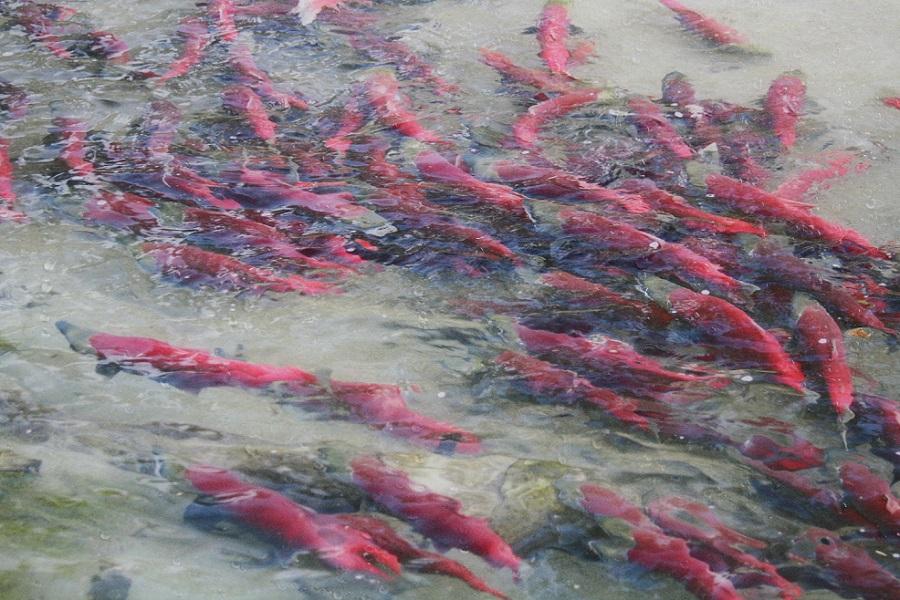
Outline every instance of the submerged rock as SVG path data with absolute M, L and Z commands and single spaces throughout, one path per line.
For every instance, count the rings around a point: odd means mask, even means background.
M 132 583 L 131 579 L 126 576 L 117 570 L 110 569 L 94 575 L 91 580 L 91 584 L 87 596 L 89 600 L 127 600 Z
M 37 459 L 32 459 L 19 455 L 11 450 L 0 448 L 0 474 L 10 474 L 33 475 L 38 473 L 41 467 L 42 461 Z
M 578 475 L 578 470 L 558 462 L 522 459 L 517 461 L 506 470 L 501 488 L 501 501 L 490 517 L 491 525 L 520 555 L 529 554 L 549 546 L 566 545 L 580 538 L 590 529 L 591 521 L 580 512 L 568 507 L 559 500 L 558 483 L 564 479 Z
M 8 434 L 16 438 L 31 442 L 43 442 L 48 440 L 50 436 L 50 425 L 43 416 L 50 411 L 30 402 L 22 391 L 17 389 L 1 389 L 0 394 L 0 433 Z

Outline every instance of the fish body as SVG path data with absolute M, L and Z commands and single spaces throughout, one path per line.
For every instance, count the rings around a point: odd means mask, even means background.
M 573 92 L 577 89 L 574 81 L 567 77 L 556 76 L 539 69 L 532 69 L 516 65 L 509 57 L 500 52 L 482 48 L 480 50 L 482 62 L 491 67 L 507 79 L 516 83 L 532 87 L 544 92 L 565 93 Z
M 874 245 L 857 232 L 831 222 L 810 212 L 803 206 L 798 206 L 796 202 L 780 198 L 753 186 L 722 175 L 710 174 L 706 180 L 708 189 L 715 199 L 744 214 L 766 221 L 782 222 L 793 235 L 827 244 L 835 250 L 856 254 L 862 254 L 882 259 L 890 258 L 887 253 Z
M 298 504 L 273 490 L 244 483 L 234 474 L 223 469 L 202 465 L 194 465 L 185 470 L 185 478 L 201 492 L 212 497 L 212 501 L 233 519 L 272 540 L 285 549 L 313 551 L 323 562 L 337 569 L 374 575 L 385 579 L 402 571 L 398 558 L 376 544 L 368 534 L 333 516 L 320 514 L 307 507 Z
M 620 254 L 622 258 L 641 262 L 659 269 L 686 283 L 700 282 L 726 295 L 740 297 L 744 292 L 744 284 L 723 273 L 718 265 L 678 243 L 668 242 L 639 230 L 625 223 L 611 220 L 596 214 L 569 209 L 565 209 L 559 213 L 565 232 L 586 239 L 589 243 L 602 249 Z
M 104 367 L 112 367 L 165 382 L 184 390 L 196 392 L 208 387 L 226 386 L 288 394 L 304 398 L 312 397 L 339 404 L 350 412 L 355 421 L 373 426 L 390 434 L 436 450 L 475 453 L 481 449 L 478 437 L 459 428 L 434 420 L 415 412 L 408 407 L 398 386 L 392 385 L 341 381 L 331 381 L 327 386 L 314 375 L 298 368 L 269 365 L 224 358 L 196 349 L 176 347 L 152 338 L 119 336 L 83 330 L 61 320 L 56 326 L 65 335 L 74 351 L 96 356 Z
M 465 454 L 474 454 L 480 451 L 480 441 L 477 436 L 455 426 L 435 420 L 416 412 L 409 408 L 403 396 L 402 390 L 396 385 L 340 381 L 332 380 L 329 385 L 336 400 L 347 407 L 358 421 L 381 429 L 395 436 L 426 446 L 435 451 L 449 451 Z
M 348 524 L 351 528 L 364 532 L 370 536 L 377 545 L 394 555 L 406 566 L 420 572 L 444 575 L 459 579 L 475 590 L 506 600 L 508 596 L 489 586 L 463 565 L 434 552 L 429 552 L 415 546 L 403 538 L 385 522 L 378 518 L 357 514 L 342 514 L 335 517 L 339 522 Z
M 782 471 L 800 471 L 824 465 L 824 451 L 806 440 L 796 435 L 792 436 L 791 444 L 787 446 L 781 445 L 767 436 L 761 435 L 754 435 L 739 446 L 739 451 L 748 458 L 761 462 L 771 469 Z
M 25 91 L 9 82 L 4 79 L 0 78 L 0 111 L 5 111 L 10 118 L 17 119 L 24 117 L 27 112 L 27 108 L 30 101 Z
M 213 190 L 222 186 L 214 181 L 204 177 L 179 160 L 175 160 L 165 166 L 160 181 L 162 185 L 183 195 L 174 198 L 187 198 L 187 203 L 191 205 L 206 205 L 223 210 L 232 210 L 242 208 L 239 203 L 229 198 L 220 198 L 216 196 Z
M 266 111 L 265 106 L 260 97 L 251 87 L 238 84 L 227 87 L 222 94 L 223 102 L 226 107 L 245 118 L 256 136 L 266 142 L 272 143 L 277 136 L 277 129 L 275 123 L 271 121 Z
M 685 75 L 677 71 L 673 71 L 664 76 L 661 87 L 662 95 L 661 97 L 663 102 L 669 105 L 685 107 L 697 104 L 697 98 L 694 88 Z
M 647 98 L 639 97 L 632 97 L 628 102 L 628 107 L 632 111 L 636 125 L 654 143 L 665 148 L 680 159 L 690 159 L 694 153 L 671 123 L 667 119 L 659 107 Z
M 353 202 L 353 196 L 348 193 L 332 193 L 322 194 L 309 191 L 300 183 L 292 184 L 283 177 L 273 172 L 258 170 L 242 167 L 238 177 L 245 187 L 240 190 L 243 195 L 251 195 L 257 202 L 253 203 L 259 208 L 266 208 L 292 206 L 316 213 L 343 219 L 351 219 L 369 214 L 368 209 Z
M 400 91 L 398 82 L 391 73 L 381 72 L 369 78 L 365 85 L 365 94 L 377 117 L 386 125 L 404 136 L 428 143 L 449 144 L 436 133 L 428 129 L 420 122 L 419 118 L 411 109 L 411 103 L 408 97 Z
M 22 222 L 26 220 L 26 216 L 15 209 L 15 205 L 17 198 L 13 185 L 13 167 L 9 155 L 9 141 L 5 138 L 0 137 L 0 204 L 0 221 L 6 220 Z
M 72 60 L 76 57 L 66 46 L 54 31 L 56 23 L 66 20 L 74 14 L 75 10 L 49 4 L 41 5 L 36 3 L 28 2 L 17 7 L 13 16 L 13 21 L 21 26 L 26 32 L 31 40 L 42 45 L 56 57 L 67 60 Z
M 202 58 L 204 51 L 210 42 L 209 26 L 200 18 L 195 16 L 187 16 L 181 20 L 178 30 L 178 34 L 183 40 L 181 55 L 170 66 L 168 70 L 158 77 L 157 82 L 161 84 L 167 81 L 181 76 L 189 72 L 192 67 L 198 64 Z
M 552 361 L 572 365 L 576 371 L 587 370 L 605 384 L 625 389 L 636 395 L 648 395 L 652 397 L 676 384 L 709 381 L 708 377 L 685 374 L 666 369 L 661 363 L 639 353 L 626 343 L 610 338 L 595 340 L 547 331 L 531 329 L 520 324 L 516 330 L 521 340 L 530 351 Z
M 517 118 L 512 127 L 513 139 L 516 145 L 525 149 L 534 149 L 540 133 L 540 129 L 551 120 L 565 115 L 579 108 L 596 102 L 599 97 L 599 91 L 595 89 L 587 89 L 571 91 L 538 103 L 529 108 L 527 112 Z
M 771 371 L 775 374 L 775 380 L 804 394 L 804 377 L 799 367 L 787 354 L 773 335 L 758 325 L 752 318 L 739 308 L 722 299 L 681 288 L 669 294 L 669 300 L 675 315 L 696 327 L 720 354 L 728 357 L 738 366 Z
M 637 195 L 608 188 L 588 181 L 578 176 L 556 168 L 519 164 L 508 161 L 499 161 L 493 165 L 499 179 L 509 184 L 523 186 L 530 192 L 535 192 L 543 196 L 558 198 L 570 198 L 587 202 L 612 203 L 628 212 L 640 214 L 650 212 L 651 208 Z
M 503 185 L 481 181 L 461 168 L 451 163 L 435 151 L 425 150 L 416 157 L 415 162 L 419 171 L 426 179 L 455 188 L 463 192 L 470 194 L 480 201 L 520 216 L 527 216 L 524 205 L 524 198 L 509 187 Z
M 865 163 L 857 163 L 855 169 L 851 167 L 858 160 L 855 154 L 848 152 L 834 152 L 825 154 L 821 158 L 825 164 L 793 174 L 774 191 L 773 195 L 788 200 L 801 201 L 813 187 L 824 187 L 829 180 L 844 176 L 854 170 L 858 172 L 868 167 Z
M 537 37 L 540 47 L 539 55 L 552 74 L 561 75 L 566 73 L 570 57 L 567 42 L 571 23 L 568 13 L 566 0 L 549 0 L 545 5 L 539 18 L 537 29 Z
M 886 97 L 882 99 L 882 103 L 886 106 L 900 110 L 900 97 Z
M 90 41 L 88 48 L 88 52 L 92 55 L 101 57 L 114 64 L 127 64 L 131 60 L 129 47 L 123 40 L 111 32 L 98 30 L 89 32 L 87 36 Z
M 127 229 L 138 233 L 158 227 L 159 221 L 152 211 L 156 207 L 156 203 L 139 195 L 127 192 L 116 193 L 106 190 L 102 190 L 86 203 L 83 218 L 91 223 L 104 225 L 120 229 Z
M 139 136 L 143 145 L 141 149 L 150 161 L 163 163 L 171 159 L 170 149 L 177 136 L 177 128 L 181 120 L 181 113 L 177 106 L 166 100 L 155 100 L 150 103 L 149 109 L 145 114 L 141 123 L 141 130 Z
M 335 152 L 339 157 L 343 157 L 350 148 L 352 144 L 351 136 L 365 125 L 366 121 L 366 117 L 361 110 L 357 98 L 351 97 L 344 105 L 338 130 L 324 141 L 324 146 Z
M 354 482 L 390 513 L 408 522 L 415 530 L 431 539 L 440 546 L 457 548 L 477 554 L 498 568 L 506 567 L 517 573 L 521 561 L 503 539 L 493 531 L 486 519 L 469 516 L 461 512 L 462 506 L 458 500 L 429 491 L 420 485 L 415 485 L 403 471 L 389 468 L 378 459 L 370 457 L 358 457 L 351 462 Z
M 231 386 L 252 389 L 264 389 L 277 384 L 286 385 L 301 392 L 318 382 L 314 375 L 296 368 L 252 363 L 220 357 L 198 349 L 177 347 L 152 338 L 124 336 L 83 331 L 67 323 L 59 322 L 57 326 L 69 340 L 74 350 L 95 355 L 105 364 L 114 366 L 128 372 L 153 378 L 167 380 L 175 386 L 192 391 L 198 391 L 207 387 Z
M 868 422 L 873 422 L 877 433 L 883 440 L 886 446 L 895 453 L 900 452 L 900 404 L 894 400 L 868 394 L 857 393 L 854 400 L 853 409 L 854 413 L 862 417 Z
M 598 408 L 623 424 L 634 426 L 640 429 L 650 430 L 650 421 L 638 412 L 639 406 L 634 400 L 623 397 L 608 389 L 597 387 L 573 371 L 566 370 L 548 362 L 526 355 L 510 351 L 506 351 L 497 356 L 494 361 L 499 366 L 521 379 L 532 393 L 542 398 L 547 395 L 553 396 L 560 403 L 578 402 Z
M 303 278 L 295 275 L 281 276 L 270 270 L 254 267 L 234 258 L 188 245 L 176 245 L 164 243 L 145 243 L 142 247 L 145 253 L 154 259 L 159 270 L 164 276 L 183 284 L 205 286 L 234 291 L 251 291 L 259 293 L 269 291 L 277 293 L 300 293 L 306 295 L 319 295 L 339 291 L 333 284 Z
M 276 89 L 269 75 L 255 64 L 251 50 L 245 44 L 237 43 L 231 45 L 229 49 L 229 61 L 232 67 L 247 84 L 260 96 L 285 109 L 294 108 L 301 110 L 309 110 L 308 102 L 294 94 L 285 93 Z
M 805 82 L 798 76 L 787 73 L 776 78 L 771 85 L 764 102 L 765 109 L 771 121 L 773 131 L 786 149 L 790 149 L 796 144 L 796 127 L 803 110 L 806 92 Z
M 302 268 L 331 270 L 341 272 L 353 271 L 349 267 L 301 253 L 288 236 L 274 227 L 239 215 L 197 208 L 187 208 L 184 214 L 185 223 L 199 228 L 196 235 L 205 242 L 229 249 L 240 250 L 252 247 L 260 250 L 271 256 Z
M 629 561 L 651 571 L 670 576 L 685 584 L 686 588 L 700 600 L 738 600 L 742 598 L 728 579 L 720 574 L 713 572 L 708 564 L 692 556 L 689 546 L 684 540 L 667 535 L 647 518 L 639 508 L 629 503 L 610 490 L 591 484 L 585 484 L 580 487 L 583 497 L 581 504 L 585 511 L 599 517 L 620 519 L 632 526 L 631 535 L 635 543 L 627 554 Z
M 684 28 L 698 35 L 716 46 L 742 45 L 747 42 L 746 38 L 740 33 L 712 18 L 690 9 L 676 0 L 660 0 L 661 4 L 673 11 Z
M 872 310 L 862 305 L 869 300 L 864 296 L 860 297 L 853 289 L 827 279 L 826 274 L 788 252 L 779 251 L 774 245 L 759 243 L 753 251 L 751 265 L 757 281 L 783 286 L 809 294 L 831 312 L 855 325 L 874 328 L 896 336 L 895 331 L 887 327 Z
M 739 220 L 714 214 L 695 207 L 689 204 L 682 198 L 659 188 L 651 180 L 628 180 L 621 185 L 619 189 L 637 195 L 644 203 L 653 208 L 678 217 L 680 221 L 686 228 L 730 235 L 743 234 L 749 234 L 765 237 L 766 233 L 764 229 L 756 225 Z
M 232 0 L 209 0 L 207 7 L 208 14 L 210 19 L 215 25 L 215 29 L 220 40 L 227 42 L 233 42 L 237 39 L 238 33 L 237 27 L 235 21 L 235 6 Z
M 562 271 L 552 271 L 541 276 L 542 283 L 562 292 L 569 294 L 572 298 L 571 302 L 579 306 L 591 307 L 600 306 L 608 306 L 610 311 L 620 315 L 625 318 L 639 322 L 649 327 L 663 329 L 672 321 L 671 315 L 656 303 L 628 298 L 602 285 Z
M 91 176 L 94 172 L 94 165 L 87 158 L 86 142 L 88 130 L 87 125 L 78 119 L 58 117 L 53 120 L 55 131 L 61 141 L 60 158 L 74 176 L 85 178 Z
M 797 322 L 796 331 L 802 357 L 801 362 L 806 365 L 808 370 L 824 379 L 830 401 L 839 417 L 844 416 L 853 404 L 853 385 L 852 376 L 847 360 L 842 330 L 825 310 L 810 305 L 803 312 Z
M 852 462 L 845 462 L 840 469 L 840 477 L 845 496 L 849 503 L 868 519 L 875 523 L 884 532 L 893 537 L 900 535 L 900 501 L 892 492 L 888 482 L 880 478 L 864 465 Z
M 859 547 L 843 542 L 838 535 L 823 529 L 811 529 L 803 536 L 814 543 L 815 557 L 818 562 L 831 572 L 841 588 L 847 588 L 866 600 L 885 600 L 900 596 L 900 581 Z

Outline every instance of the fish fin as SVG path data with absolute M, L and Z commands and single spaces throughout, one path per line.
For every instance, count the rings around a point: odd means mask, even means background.
M 98 362 L 95 367 L 95 372 L 107 378 L 111 378 L 117 374 L 121 369 L 119 365 L 115 363 L 109 362 Z
M 82 354 L 95 355 L 97 354 L 89 342 L 90 337 L 94 334 L 94 332 L 77 326 L 65 320 L 60 320 L 55 323 L 57 328 L 66 338 L 72 350 Z

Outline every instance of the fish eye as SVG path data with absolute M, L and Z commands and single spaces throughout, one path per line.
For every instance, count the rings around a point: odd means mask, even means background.
M 831 545 L 831 540 L 825 537 L 821 537 L 823 538 L 820 538 L 820 542 L 825 545 Z

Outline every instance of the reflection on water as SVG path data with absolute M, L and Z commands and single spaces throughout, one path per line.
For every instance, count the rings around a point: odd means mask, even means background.
M 811 597 L 895 598 L 897 511 L 890 496 L 897 459 L 897 353 L 888 330 L 897 323 L 897 268 L 876 246 L 893 249 L 900 211 L 894 197 L 900 113 L 878 99 L 900 95 L 894 46 L 897 9 L 893 2 L 690 2 L 744 35 L 739 48 L 720 48 L 687 31 L 659 2 L 571 2 L 571 26 L 538 22 L 543 0 L 381 1 L 322 12 L 306 27 L 286 11 L 293 2 L 153 2 L 124 6 L 88 0 L 61 7 L 22 1 L 0 3 L 0 138 L 8 141 L 12 182 L 0 249 L 0 598 L 421 598 L 482 597 L 457 569 L 512 598 L 714 598 L 677 567 L 653 568 L 630 553 L 643 526 L 586 507 L 585 483 L 611 489 L 654 529 L 692 540 L 687 558 L 748 598 L 793 597 L 797 584 Z M 813 374 L 816 353 L 798 343 L 797 316 L 815 302 L 826 308 L 841 329 L 856 392 L 842 408 L 817 377 L 789 388 L 792 359 Z M 350 513 L 377 517 L 414 545 L 399 577 L 380 577 L 342 562 Z M 476 547 L 427 529 L 453 511 L 485 522 L 523 560 L 518 577 L 485 561 Z M 350 463 L 371 454 L 433 493 L 403 506 L 360 486 Z M 693 539 L 653 512 L 674 495 L 704 505 L 725 525 L 753 538 Z M 317 513 L 308 519 L 327 540 L 294 544 L 278 523 L 249 522 L 244 505 L 264 514 L 264 487 Z M 720 172 L 796 200 L 776 219 L 708 193 L 706 177 Z M 739 305 L 765 328 L 730 336 L 719 304 L 705 316 L 671 315 L 683 287 Z M 184 475 L 196 463 L 229 468 L 245 483 L 200 495 Z M 809 213 L 853 229 L 873 243 L 823 240 Z M 482 48 L 504 55 L 528 73 L 501 78 Z M 784 147 L 793 120 L 772 124 L 772 102 L 799 117 L 794 148 Z M 798 172 L 838 173 L 808 191 Z M 698 507 L 677 515 L 708 533 Z M 162 340 L 171 348 L 127 338 L 97 338 L 97 332 Z M 855 489 L 847 462 L 868 466 Z M 570 40 L 565 52 L 550 39 L 552 27 Z M 765 101 L 771 82 L 781 76 L 785 89 Z M 796 108 L 790 85 L 806 86 Z M 861 579 L 871 559 L 882 572 Z M 813 342 L 833 334 L 811 326 Z

